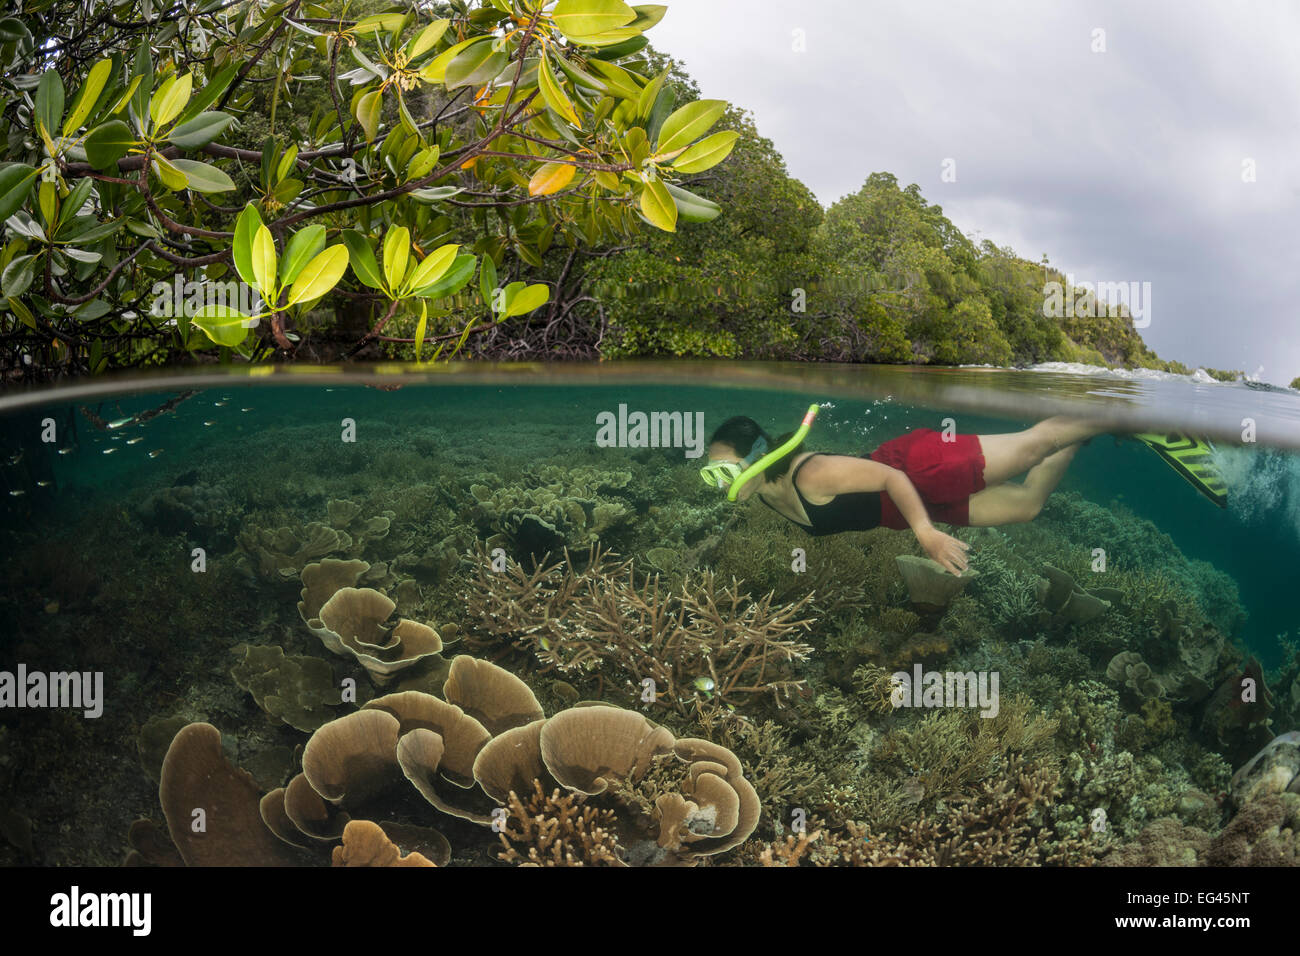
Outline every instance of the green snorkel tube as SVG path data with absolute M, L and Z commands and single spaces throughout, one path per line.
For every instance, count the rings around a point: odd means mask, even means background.
M 811 404 L 808 409 L 799 428 L 791 438 L 776 449 L 764 455 L 738 475 L 732 482 L 727 493 L 727 499 L 732 502 L 736 501 L 739 490 L 746 482 L 760 474 L 769 466 L 798 446 L 807 435 L 819 411 L 818 404 Z

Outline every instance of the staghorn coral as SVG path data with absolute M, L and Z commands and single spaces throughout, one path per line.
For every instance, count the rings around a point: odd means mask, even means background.
M 720 540 L 714 570 L 719 577 L 745 580 L 756 594 L 773 593 L 777 602 L 793 602 L 812 594 L 810 607 L 826 617 L 844 611 L 901 599 L 904 589 L 894 559 L 914 547 L 907 538 L 884 529 L 813 538 L 792 530 L 788 522 L 764 509 L 751 508 L 728 527 Z M 796 544 L 804 551 L 804 571 L 795 571 L 790 548 Z
M 981 784 L 976 795 L 957 798 L 943 811 L 926 814 L 914 822 L 902 825 L 895 834 L 868 839 L 861 854 L 865 866 L 994 866 L 1089 865 L 1096 855 L 1096 844 L 1086 837 L 1060 838 L 1052 827 L 1053 803 L 1060 790 L 1058 772 L 1048 766 L 1027 764 L 1015 757 L 999 777 Z
M 500 826 L 499 838 L 504 848 L 498 858 L 505 862 L 548 867 L 563 866 L 626 866 L 619 854 L 619 846 L 613 830 L 617 815 L 611 810 L 582 805 L 587 797 L 580 793 L 564 793 L 557 787 L 548 797 L 543 791 L 541 781 L 534 779 L 532 792 L 525 804 L 514 791 L 510 791 L 506 807 L 508 814 Z
M 790 667 L 812 651 L 796 637 L 810 630 L 811 622 L 798 616 L 808 599 L 783 607 L 774 605 L 770 595 L 758 600 L 741 591 L 739 582 L 720 588 L 712 572 L 700 572 L 672 594 L 661 588 L 657 574 L 637 583 L 632 560 L 618 562 L 608 552 L 592 547 L 584 570 L 578 572 L 567 552 L 563 561 L 541 564 L 530 573 L 514 562 L 498 573 L 482 552 L 476 558 L 477 577 L 463 598 L 477 628 L 469 643 L 480 648 L 511 641 L 528 649 L 546 666 L 558 670 L 570 681 L 597 671 L 603 680 L 615 679 L 638 696 L 652 680 L 657 702 L 684 714 L 697 694 L 736 705 L 758 696 L 770 696 L 779 704 L 803 686 Z
M 1002 701 L 997 717 L 985 718 L 971 710 L 945 710 L 928 713 L 911 727 L 898 727 L 884 737 L 871 756 L 872 769 L 891 773 L 899 780 L 911 776 L 923 789 L 922 800 L 931 802 L 952 796 L 996 775 L 1014 755 L 1045 760 L 1058 726 L 1057 721 L 1032 711 L 1032 702 L 1022 695 Z
M 792 834 L 750 851 L 751 858 L 766 866 L 1001 866 L 1088 865 L 1094 860 L 1098 845 L 1088 837 L 1061 839 L 1053 830 L 1053 799 L 1059 791 L 1057 772 L 1048 765 L 1013 758 L 999 775 L 978 785 L 975 792 L 957 798 L 913 820 L 877 831 L 854 819 L 833 827 L 817 816 L 809 819 L 806 833 Z

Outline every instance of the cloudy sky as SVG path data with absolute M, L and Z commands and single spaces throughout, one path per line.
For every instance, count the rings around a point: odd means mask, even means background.
M 654 45 L 682 61 L 707 97 L 724 98 L 753 112 L 760 132 L 774 141 L 793 175 L 808 184 L 825 206 L 858 189 L 872 171 L 890 171 L 905 185 L 913 182 L 968 235 L 1007 246 L 1035 261 L 1047 252 L 1052 264 L 1082 281 L 1151 283 L 1150 322 L 1142 336 L 1163 357 L 1220 368 L 1236 368 L 1283 385 L 1300 373 L 1300 63 L 1300 4 L 1285 2 L 1084 2 L 974 0 L 667 0 L 669 14 L 649 34 Z M 956 181 L 941 178 L 950 158 Z

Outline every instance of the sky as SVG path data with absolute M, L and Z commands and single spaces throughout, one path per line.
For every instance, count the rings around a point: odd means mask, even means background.
M 774 141 L 792 175 L 809 186 L 825 207 L 859 189 L 872 171 L 890 171 L 902 185 L 913 183 L 966 234 L 1041 259 L 1080 281 L 1135 283 L 1150 290 L 1144 340 L 1163 358 L 1246 373 L 1283 386 L 1300 374 L 1300 196 L 1300 3 L 1144 0 L 1140 3 L 986 0 L 667 0 L 668 15 L 647 34 L 656 47 L 680 61 L 707 97 L 725 99 L 752 112 L 760 133 Z

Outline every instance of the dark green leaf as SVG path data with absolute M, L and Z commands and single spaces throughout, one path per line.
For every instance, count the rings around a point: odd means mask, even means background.
M 176 126 L 167 137 L 170 142 L 184 149 L 196 149 L 205 145 L 220 136 L 234 119 L 229 114 L 214 111 L 201 113 L 193 118 Z
M 349 252 L 349 259 L 353 272 L 364 285 L 382 291 L 384 287 L 380 274 L 376 258 L 367 238 L 361 232 L 349 229 L 342 232 L 342 239 Z
M 126 154 L 129 148 L 135 145 L 136 137 L 126 124 L 119 120 L 109 120 L 90 132 L 84 143 L 88 162 L 97 170 L 102 170 L 114 164 Z
M 24 203 L 38 174 L 38 170 L 25 164 L 15 163 L 0 169 L 0 223 L 14 214 Z

